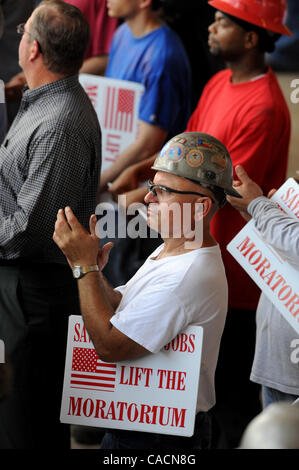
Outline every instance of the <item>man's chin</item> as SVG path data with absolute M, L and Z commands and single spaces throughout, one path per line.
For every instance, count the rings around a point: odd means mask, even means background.
M 221 57 L 222 53 L 220 48 L 216 46 L 210 46 L 209 49 L 210 53 L 214 56 L 217 57 Z
M 159 232 L 159 224 L 156 217 L 156 220 L 152 217 L 148 213 L 147 218 L 147 224 L 149 228 L 157 232 Z

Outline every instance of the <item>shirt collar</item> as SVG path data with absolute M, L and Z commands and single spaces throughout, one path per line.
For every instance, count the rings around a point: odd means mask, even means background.
M 79 82 L 78 79 L 78 75 L 71 75 L 73 76 L 66 77 L 44 85 L 31 89 L 29 89 L 27 84 L 24 88 L 23 96 L 22 100 L 29 102 L 33 102 L 41 96 L 53 95 L 53 93 L 57 93 L 69 90 L 71 88 L 78 86 Z

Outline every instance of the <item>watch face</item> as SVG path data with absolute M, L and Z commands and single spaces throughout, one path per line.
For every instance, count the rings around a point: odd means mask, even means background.
M 81 271 L 79 266 L 75 267 L 73 270 L 73 274 L 75 278 L 79 278 L 81 274 Z

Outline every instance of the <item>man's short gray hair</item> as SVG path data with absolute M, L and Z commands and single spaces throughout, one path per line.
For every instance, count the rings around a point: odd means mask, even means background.
M 33 38 L 38 41 L 43 55 L 44 63 L 48 70 L 54 73 L 69 75 L 77 74 L 82 65 L 86 49 L 90 35 L 89 25 L 85 18 L 79 9 L 67 3 L 57 0 L 43 0 L 37 8 L 33 17 L 30 27 L 30 33 Z

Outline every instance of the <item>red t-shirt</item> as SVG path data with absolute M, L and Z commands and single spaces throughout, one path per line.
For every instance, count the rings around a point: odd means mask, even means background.
M 110 46 L 113 34 L 118 25 L 118 21 L 116 18 L 112 18 L 108 16 L 106 4 L 106 0 L 64 0 L 65 2 L 73 5 L 80 9 L 88 22 L 90 27 L 90 41 L 86 50 L 85 59 L 98 55 L 107 54 L 109 53 Z
M 230 153 L 234 166 L 241 164 L 253 180 L 261 186 L 265 195 L 270 189 L 280 187 L 285 180 L 290 136 L 290 117 L 288 108 L 274 73 L 271 69 L 262 77 L 252 81 L 236 84 L 231 83 L 232 71 L 228 69 L 217 73 L 207 84 L 202 94 L 196 109 L 190 119 L 186 131 L 195 131 L 208 133 L 219 139 L 227 148 Z M 260 292 L 257 286 L 228 252 L 225 247 L 246 223 L 240 214 L 228 203 L 214 216 L 211 227 L 211 232 L 220 245 L 228 279 L 229 291 L 229 307 L 252 310 L 256 308 Z

